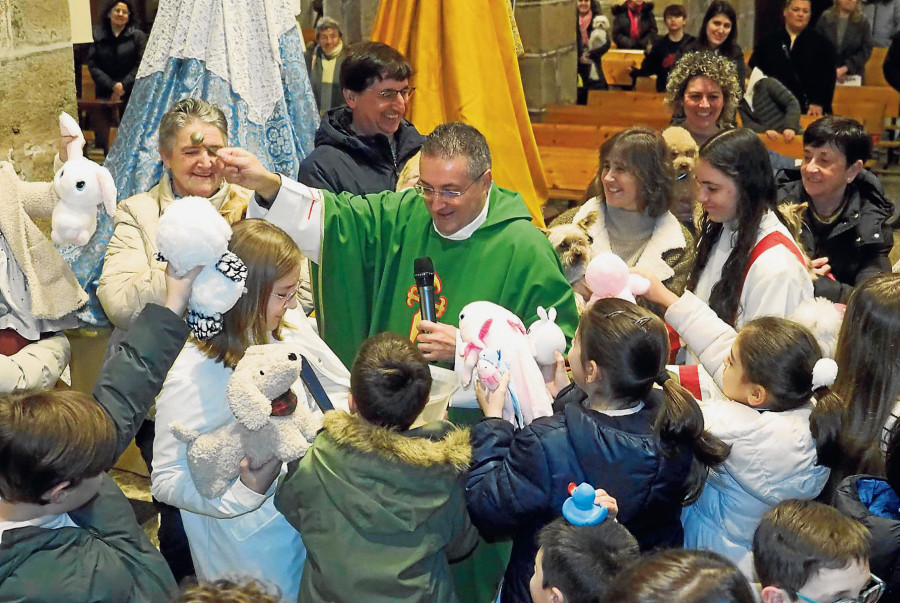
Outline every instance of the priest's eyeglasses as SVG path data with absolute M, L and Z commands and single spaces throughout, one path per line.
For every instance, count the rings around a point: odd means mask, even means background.
M 445 190 L 436 190 L 430 186 L 418 184 L 414 188 L 418 194 L 427 199 L 433 198 L 435 195 L 439 195 L 444 201 L 451 201 L 456 199 L 464 194 L 478 181 L 486 174 L 487 170 L 485 170 L 470 183 L 466 188 L 461 191 Z
M 408 86 L 400 90 L 387 88 L 377 93 L 380 98 L 389 102 L 393 102 L 399 94 L 404 100 L 408 100 L 415 93 L 415 87 L 410 87 Z

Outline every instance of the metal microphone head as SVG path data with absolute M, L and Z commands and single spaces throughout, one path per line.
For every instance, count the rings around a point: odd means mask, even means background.
M 432 259 L 429 257 L 423 257 L 414 259 L 414 276 L 417 286 L 434 286 L 434 268 Z

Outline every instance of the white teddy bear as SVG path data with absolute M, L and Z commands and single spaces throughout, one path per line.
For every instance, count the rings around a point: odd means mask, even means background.
M 291 388 L 301 375 L 302 355 L 299 348 L 288 343 L 250 346 L 237 364 L 226 386 L 226 397 L 236 421 L 205 434 L 190 430 L 177 423 L 171 424 L 171 431 L 177 439 L 188 444 L 188 466 L 199 493 L 208 498 L 220 497 L 240 473 L 240 462 L 247 457 L 253 470 L 275 457 L 287 463 L 300 457 L 304 454 L 322 426 L 322 413 L 311 411 L 307 399 L 298 399 Z M 305 398 L 309 398 L 302 386 L 296 389 Z
M 74 136 L 75 140 L 67 144 L 68 159 L 54 176 L 53 186 L 60 200 L 53 210 L 51 220 L 51 240 L 58 245 L 71 244 L 82 246 L 88 243 L 96 228 L 97 216 L 97 206 L 102 204 L 108 216 L 113 216 L 116 204 L 117 192 L 113 178 L 107 169 L 83 156 L 84 138 L 80 128 L 74 118 L 64 112 L 60 116 L 60 131 L 63 136 Z
M 184 197 L 173 202 L 160 218 L 157 232 L 158 258 L 169 263 L 179 276 L 200 265 L 205 266 L 195 280 L 188 306 L 187 321 L 197 339 L 206 340 L 218 334 L 223 328 L 222 314 L 233 307 L 244 291 L 247 273 L 246 267 L 239 257 L 228 251 L 227 246 L 232 234 L 231 228 L 227 222 L 206 199 L 199 197 Z

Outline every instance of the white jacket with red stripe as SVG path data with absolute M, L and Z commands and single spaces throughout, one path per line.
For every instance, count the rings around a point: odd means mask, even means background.
M 818 495 L 828 478 L 829 468 L 818 466 L 814 439 L 809 428 L 809 417 L 813 406 L 812 402 L 790 411 L 759 411 L 740 403 L 722 398 L 712 397 L 700 401 L 706 428 L 732 447 L 730 456 L 719 468 L 710 472 L 700 498 L 681 513 L 685 533 L 684 547 L 711 550 L 730 558 L 749 578 L 753 579 L 752 539 L 760 519 L 771 507 L 788 498 L 812 499 Z M 688 292 L 667 310 L 665 319 L 698 355 L 705 369 L 713 378 L 718 388 L 722 387 L 723 362 L 738 334 L 694 295 Z

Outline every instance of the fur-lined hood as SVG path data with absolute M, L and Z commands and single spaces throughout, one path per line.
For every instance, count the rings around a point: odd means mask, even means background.
M 417 532 L 435 518 L 446 517 L 448 506 L 462 505 L 462 482 L 472 456 L 468 430 L 459 430 L 446 422 L 438 422 L 401 433 L 375 426 L 357 416 L 336 410 L 324 414 L 324 428 L 297 467 L 296 474 L 280 485 L 276 498 L 276 507 L 296 526 L 307 508 L 334 516 L 338 531 L 348 529 L 353 532 L 386 536 Z
M 459 473 L 467 472 L 472 455 L 468 430 L 450 427 L 444 423 L 434 423 L 402 433 L 380 427 L 366 421 L 357 415 L 351 415 L 342 411 L 332 411 L 325 414 L 323 422 L 324 430 L 339 447 L 348 447 L 363 453 L 373 453 L 386 460 L 401 463 L 419 468 L 428 468 L 446 465 L 453 468 Z

